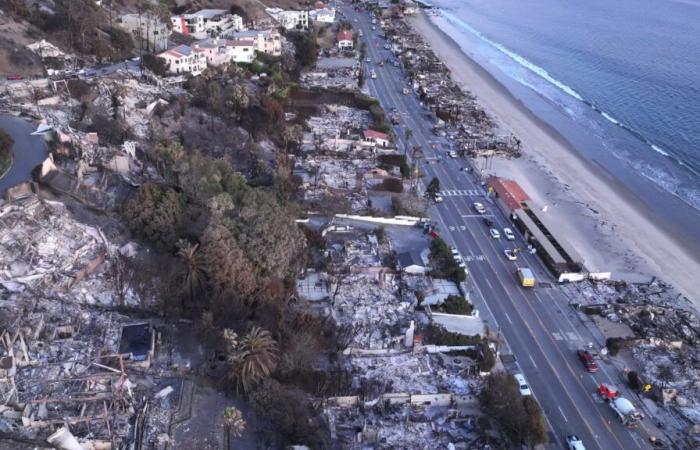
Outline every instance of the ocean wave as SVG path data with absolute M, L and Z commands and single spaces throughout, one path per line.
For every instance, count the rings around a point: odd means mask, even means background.
M 605 118 L 612 123 L 616 125 L 620 125 L 620 122 L 616 119 L 604 111 L 600 111 L 600 114 Z
M 584 101 L 583 97 L 572 88 L 549 74 L 545 69 L 533 63 L 517 53 L 509 49 L 501 44 L 490 39 L 463 21 L 447 11 L 443 11 L 443 17 L 454 24 L 470 32 L 491 45 L 517 63 L 541 77 L 572 97 L 580 101 Z
M 453 25 L 470 33 L 491 46 L 518 64 L 551 84 L 569 96 L 592 108 L 596 112 L 609 122 L 624 129 L 632 135 L 649 146 L 651 150 L 670 159 L 696 176 L 700 176 L 699 172 L 693 169 L 690 164 L 686 164 L 682 159 L 676 157 L 648 139 L 642 132 L 622 122 L 609 113 L 600 109 L 592 102 L 584 97 L 571 87 L 551 75 L 543 68 L 537 65 L 499 43 L 492 40 L 453 14 L 449 9 L 441 8 L 441 16 Z M 512 76 L 517 82 L 530 88 L 553 101 L 542 89 L 537 87 L 520 76 Z M 647 178 L 657 178 L 646 173 Z M 566 112 L 571 112 L 570 108 L 565 108 Z M 665 184 L 667 188 L 669 183 L 658 183 Z

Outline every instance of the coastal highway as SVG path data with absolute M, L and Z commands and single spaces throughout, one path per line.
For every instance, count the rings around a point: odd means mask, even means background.
M 595 394 L 597 385 L 603 381 L 620 386 L 621 380 L 616 369 L 603 361 L 597 374 L 588 374 L 576 358 L 575 350 L 595 341 L 570 308 L 564 291 L 558 286 L 535 255 L 520 254 L 517 262 L 508 261 L 503 254 L 504 249 L 526 246 L 520 235 L 515 242 L 490 238 L 487 227 L 482 223 L 483 216 L 473 211 L 472 202 L 479 201 L 487 206 L 487 214 L 501 231 L 505 227 L 515 228 L 486 195 L 477 175 L 459 169 L 469 165 L 463 158 L 449 159 L 450 142 L 431 133 L 435 119 L 414 94 L 402 95 L 401 90 L 408 84 L 405 74 L 391 63 L 378 66 L 379 60 L 395 60 L 390 51 L 383 49 L 385 41 L 377 35 L 382 30 L 378 25 L 374 31 L 368 12 L 357 12 L 349 7 L 343 7 L 342 12 L 356 30 L 363 31 L 370 63 L 363 62 L 367 76 L 372 69 L 378 74 L 376 79 L 366 78 L 370 94 L 378 99 L 386 111 L 397 108 L 401 123 L 394 128 L 398 139 L 408 150 L 417 145 L 421 146 L 424 156 L 419 164 L 426 183 L 435 176 L 440 180 L 445 202 L 433 206 L 432 215 L 442 237 L 449 243 L 456 246 L 467 262 L 472 292 L 471 298 L 492 331 L 499 330 L 506 343 L 502 353 L 509 351 L 516 357 L 518 368 L 524 375 L 545 412 L 552 434 L 551 443 L 563 449 L 567 434 L 578 434 L 588 449 L 647 449 L 645 427 L 637 431 L 627 430 L 617 419 L 612 412 Z M 518 266 L 532 268 L 540 284 L 534 289 L 520 288 L 515 272 Z M 404 142 L 406 127 L 414 133 L 409 143 Z

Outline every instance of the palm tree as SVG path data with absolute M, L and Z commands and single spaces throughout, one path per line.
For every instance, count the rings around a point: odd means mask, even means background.
M 230 434 L 228 435 L 237 438 L 241 436 L 246 427 L 246 423 L 243 419 L 240 410 L 234 407 L 226 407 L 224 410 L 224 427 L 226 431 Z
M 183 284 L 188 293 L 190 302 L 194 301 L 194 296 L 201 288 L 204 275 L 200 256 L 197 251 L 200 244 L 193 244 L 184 240 L 179 240 L 177 244 L 178 250 L 177 255 L 182 261 L 184 265 L 184 271 Z M 181 306 L 184 311 L 184 299 Z
M 229 351 L 228 360 L 231 367 L 230 377 L 236 381 L 246 393 L 256 383 L 273 372 L 277 365 L 279 358 L 278 344 L 272 337 L 269 331 L 254 326 L 248 334 L 239 341 L 229 333 Z

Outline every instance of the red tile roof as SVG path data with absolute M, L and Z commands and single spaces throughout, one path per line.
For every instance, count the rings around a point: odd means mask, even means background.
M 518 183 L 512 180 L 496 177 L 490 177 L 487 184 L 493 189 L 501 200 L 512 210 L 521 208 L 523 202 L 530 200 L 529 196 L 525 192 L 519 185 Z
M 337 35 L 337 40 L 340 41 L 347 40 L 352 41 L 353 39 L 353 35 L 351 30 L 341 30 Z
M 363 133 L 365 139 L 376 139 L 389 140 L 389 136 L 386 134 L 375 130 L 369 129 L 365 129 Z

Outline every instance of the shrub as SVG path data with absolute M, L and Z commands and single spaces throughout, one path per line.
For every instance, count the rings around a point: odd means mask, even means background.
M 380 190 L 385 190 L 390 192 L 399 193 L 403 192 L 403 183 L 400 179 L 394 178 L 387 178 L 378 186 Z
M 466 315 L 470 315 L 474 309 L 472 304 L 469 303 L 464 297 L 456 295 L 449 295 L 443 304 L 442 307 L 446 313 L 453 314 Z
M 165 60 L 156 56 L 156 55 L 150 53 L 146 53 L 141 56 L 141 63 L 144 68 L 149 70 L 155 74 L 159 76 L 164 76 L 167 72 L 167 64 Z

